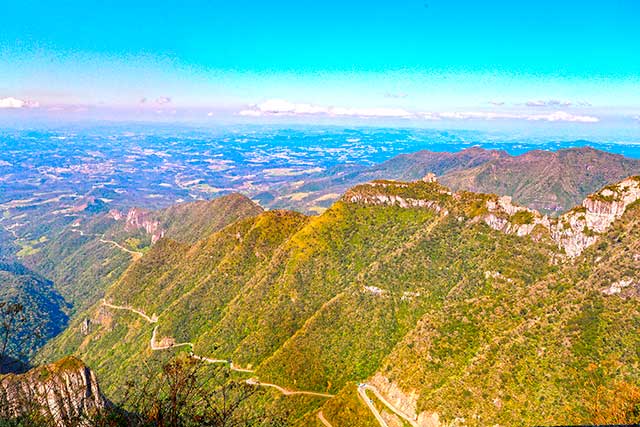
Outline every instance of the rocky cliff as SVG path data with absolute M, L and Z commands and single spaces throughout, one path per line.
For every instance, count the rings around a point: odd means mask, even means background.
M 556 218 L 551 218 L 535 210 L 514 204 L 509 196 L 486 195 L 480 207 L 467 219 L 471 222 L 483 222 L 493 229 L 506 233 L 521 236 L 547 234 L 569 258 L 577 257 L 588 247 L 596 242 L 599 235 L 607 231 L 614 221 L 623 215 L 628 206 L 640 199 L 640 177 L 630 177 L 618 183 L 610 185 L 595 193 L 588 196 L 581 205 Z M 404 208 L 427 208 L 446 215 L 450 212 L 444 207 L 453 200 L 461 201 L 464 197 L 464 193 L 453 193 L 437 183 L 432 175 L 426 179 L 412 183 L 392 181 L 376 181 L 358 186 L 346 193 L 342 200 L 352 203 L 361 203 L 371 205 L 389 205 Z
M 564 249 L 568 256 L 573 257 L 577 256 L 597 240 L 598 235 L 607 231 L 614 221 L 623 215 L 628 206 L 640 199 L 640 177 L 630 177 L 616 184 L 611 185 L 587 197 L 580 206 L 562 215 L 551 227 L 551 234 L 555 241 Z
M 20 375 L 11 374 L 0 377 L 0 418 L 5 418 L 27 417 L 60 426 L 87 424 L 88 417 L 107 407 L 108 403 L 101 393 L 94 373 L 79 359 L 72 357 L 67 357 L 55 363 L 39 367 Z
M 130 232 L 138 230 L 143 230 L 151 236 L 152 243 L 157 242 L 160 238 L 164 237 L 165 231 L 163 230 L 159 221 L 153 218 L 153 213 L 139 208 L 132 208 L 125 214 L 116 210 L 110 211 L 111 217 L 117 221 L 124 219 L 125 221 L 125 230 Z

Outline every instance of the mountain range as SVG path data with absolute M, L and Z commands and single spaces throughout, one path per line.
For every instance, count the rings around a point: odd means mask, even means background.
M 350 168 L 340 167 L 308 179 L 302 183 L 293 183 L 281 188 L 277 194 L 265 199 L 270 206 L 299 210 L 312 213 L 329 206 L 347 190 L 355 185 L 377 179 L 414 180 L 420 179 L 429 173 L 435 173 L 442 183 L 455 190 L 464 190 L 510 196 L 518 203 L 548 214 L 556 215 L 577 205 L 589 194 L 606 185 L 640 173 L 640 160 L 630 158 L 587 147 L 562 149 L 555 151 L 532 150 L 520 155 L 513 156 L 502 150 L 487 150 L 476 146 L 456 152 L 434 152 L 424 150 L 409 154 L 400 155 L 378 165 L 368 168 Z
M 581 204 L 554 219 L 495 195 L 451 190 L 431 178 L 412 182 L 381 180 L 355 186 L 321 215 L 309 217 L 292 211 L 248 209 L 252 214 L 226 214 L 239 219 L 217 230 L 191 225 L 204 233 L 196 239 L 176 239 L 164 234 L 127 268 L 101 299 L 76 316 L 68 329 L 45 346 L 38 360 L 53 360 L 69 354 L 77 355 L 95 370 L 107 395 L 114 396 L 147 360 L 183 353 L 210 363 L 229 365 L 233 374 L 270 389 L 272 396 L 263 404 L 286 408 L 292 425 L 329 425 L 374 426 L 382 424 L 427 426 L 483 424 L 486 419 L 493 425 L 577 424 L 634 416 L 627 398 L 637 391 L 639 295 L 640 240 L 638 235 L 640 178 L 629 178 L 591 194 Z M 231 195 L 222 205 L 252 206 L 250 200 Z

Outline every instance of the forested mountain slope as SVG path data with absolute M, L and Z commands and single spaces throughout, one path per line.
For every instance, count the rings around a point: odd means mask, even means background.
M 87 218 L 52 232 L 52 237 L 40 247 L 39 251 L 24 259 L 25 263 L 54 282 L 60 293 L 78 309 L 83 309 L 97 301 L 108 286 L 115 282 L 133 260 L 139 258 L 156 241 L 163 236 L 190 244 L 202 236 L 214 232 L 239 219 L 256 215 L 263 209 L 244 196 L 234 194 L 207 201 L 201 201 L 179 204 L 156 212 L 133 208 L 126 212 L 111 211 Z
M 186 350 L 216 363 L 232 360 L 232 368 L 286 389 L 319 393 L 318 397 L 277 396 L 293 407 L 292 420 L 304 425 L 319 422 L 318 411 L 333 425 L 376 425 L 372 413 L 359 399 L 368 392 L 355 386 L 365 380 L 411 420 L 411 425 L 429 426 L 456 422 L 508 425 L 591 422 L 611 407 L 628 408 L 615 400 L 617 387 L 631 387 L 639 381 L 638 266 L 640 257 L 637 227 L 640 178 L 630 178 L 590 196 L 578 207 L 555 219 L 512 204 L 508 198 L 467 192 L 453 192 L 436 182 L 377 181 L 352 188 L 324 214 L 312 218 L 286 211 L 268 211 L 235 222 L 191 244 L 163 237 L 106 291 L 105 301 L 93 305 L 39 355 L 42 360 L 71 353 L 81 356 L 97 372 L 108 394 L 115 394 L 137 366 L 161 353 Z M 603 392 L 594 394 L 588 387 L 594 384 Z

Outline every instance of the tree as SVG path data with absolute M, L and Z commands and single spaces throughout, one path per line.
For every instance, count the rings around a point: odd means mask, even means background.
M 23 304 L 18 302 L 6 301 L 0 301 L 0 373 L 16 372 L 25 371 L 28 365 L 23 360 L 27 350 L 23 344 L 39 333 L 37 329 L 29 332 L 24 330 L 27 320 Z
M 261 410 L 256 410 L 252 401 L 264 393 L 261 388 L 231 378 L 231 372 L 227 366 L 220 365 L 212 366 L 183 354 L 165 363 L 157 370 L 146 365 L 146 381 L 142 382 L 131 381 L 124 399 L 120 407 L 128 409 L 126 413 L 122 410 L 114 411 L 95 420 L 94 424 L 99 426 L 114 425 L 129 425 L 141 427 L 151 426 L 166 427 L 189 427 L 193 426 L 226 427 L 285 426 L 284 414 L 276 414 Z

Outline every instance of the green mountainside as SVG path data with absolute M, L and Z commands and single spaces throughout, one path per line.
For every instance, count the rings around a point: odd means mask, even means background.
M 509 198 L 463 191 L 456 193 L 431 180 L 413 182 L 375 181 L 352 188 L 323 214 L 312 217 L 285 211 L 255 212 L 216 231 L 204 228 L 198 241 L 166 235 L 131 264 L 104 296 L 76 318 L 68 329 L 42 349 L 39 360 L 53 360 L 71 353 L 81 358 L 97 372 L 107 396 L 117 396 L 123 386 L 147 360 L 186 351 L 216 363 L 230 362 L 235 375 L 251 377 L 270 388 L 272 399 L 264 404 L 278 404 L 291 410 L 291 424 L 321 426 L 320 414 L 334 426 L 377 426 L 373 411 L 363 404 L 367 401 L 394 425 L 403 425 L 399 417 L 386 410 L 381 396 L 414 425 L 524 425 L 592 422 L 600 417 L 613 420 L 613 407 L 629 421 L 634 413 L 618 395 L 639 382 L 640 285 L 635 272 L 640 265 L 639 213 L 640 179 L 633 177 L 590 196 L 579 206 L 555 220 L 512 204 Z M 365 380 L 371 389 L 356 386 Z M 269 384 L 284 387 L 285 395 Z
M 153 241 L 165 235 L 177 241 L 193 243 L 201 236 L 210 234 L 239 219 L 260 213 L 262 209 L 246 197 L 234 194 L 207 201 L 185 203 L 157 211 L 148 211 L 135 208 L 126 213 L 114 211 L 100 214 L 50 232 L 51 237 L 39 247 L 37 252 L 24 258 L 23 262 L 54 282 L 56 287 L 64 297 L 74 305 L 76 311 L 95 303 L 109 286 L 114 283 L 134 259 L 138 258 L 149 249 Z
M 67 326 L 69 305 L 54 287 L 53 283 L 14 260 L 0 260 L 0 352 L 0 359 L 4 356 L 7 362 L 11 359 L 26 361 L 48 340 L 60 333 Z M 5 364 L 0 360 L 0 372 L 4 369 L 12 370 L 12 363 Z
M 276 192 L 278 197 L 271 196 L 266 204 L 271 207 L 294 209 L 305 212 L 316 213 L 329 206 L 351 187 L 376 179 L 391 179 L 409 181 L 421 179 L 429 173 L 436 174 L 440 182 L 452 189 L 511 196 L 518 203 L 548 214 L 556 214 L 567 210 L 578 204 L 589 194 L 610 183 L 619 181 L 629 176 L 640 174 L 640 160 L 609 153 L 588 147 L 564 149 L 553 151 L 534 150 L 521 155 L 511 156 L 507 152 L 473 147 L 456 153 L 423 151 L 398 156 L 370 168 L 352 170 L 341 168 L 304 181 L 288 185 Z
M 67 325 L 68 319 L 69 305 L 54 287 L 53 283 L 22 264 L 15 255 L 18 251 L 18 247 L 13 244 L 10 234 L 0 227 L 0 373 L 7 371 L 22 370 L 26 361 L 47 341 L 62 331 Z

